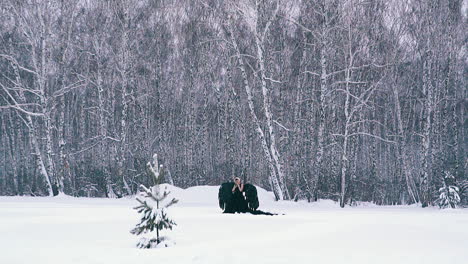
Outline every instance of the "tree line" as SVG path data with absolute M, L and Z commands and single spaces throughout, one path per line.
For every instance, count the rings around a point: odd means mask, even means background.
M 116 197 L 134 194 L 140 183 L 148 184 L 146 164 L 156 152 L 166 177 L 177 186 L 217 185 L 235 176 L 273 191 L 277 199 L 335 199 L 343 206 L 361 201 L 370 201 L 380 204 L 433 204 L 446 173 L 451 173 L 460 184 L 466 183 L 467 160 L 465 127 L 467 54 L 466 41 L 467 8 L 461 0 L 408 1 L 364 0 L 119 0 L 112 1 L 60 0 L 4 0 L 0 7 L 0 195 L 55 195 L 61 193 L 76 196 Z

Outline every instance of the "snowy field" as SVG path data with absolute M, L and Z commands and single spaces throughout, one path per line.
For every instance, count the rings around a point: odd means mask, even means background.
M 302 263 L 346 263 L 412 263 L 468 263 L 468 209 L 442 210 L 435 208 L 424 209 L 409 206 L 395 207 L 360 206 L 341 209 L 335 202 L 327 201 L 316 203 L 273 202 L 273 195 L 259 188 L 260 210 L 286 214 L 275 216 L 256 216 L 248 214 L 227 215 L 222 213 L 217 204 L 218 187 L 202 186 L 184 190 L 172 187 L 174 196 L 180 198 L 180 202 L 169 211 L 178 226 L 169 234 L 177 243 L 173 248 L 141 249 L 134 248 L 138 238 L 128 232 L 140 219 L 133 208 L 138 203 L 133 199 L 101 199 L 62 197 L 49 198 L 15 197 L 0 197 L 0 264 L 69 264 L 171 263 L 205 263 L 209 264 L 248 263 L 285 263 L 289 264 Z

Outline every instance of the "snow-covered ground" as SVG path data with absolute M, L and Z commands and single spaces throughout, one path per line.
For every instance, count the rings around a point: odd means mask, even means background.
M 184 190 L 170 186 L 174 196 L 181 200 L 169 212 L 178 225 L 172 232 L 166 233 L 176 241 L 174 248 L 140 249 L 134 248 L 138 238 L 128 232 L 140 219 L 133 208 L 138 203 L 133 199 L 101 199 L 62 197 L 49 198 L 17 197 L 0 197 L 0 263 L 5 264 L 69 264 L 172 263 L 205 263 L 210 264 L 245 263 L 291 263 L 342 263 L 346 264 L 359 263 L 425 263 L 468 263 L 468 209 L 442 210 L 435 208 L 423 209 L 415 206 L 383 207 L 369 205 L 341 208 L 331 200 L 314 203 L 274 202 L 272 194 L 259 188 L 260 210 L 280 213 L 285 215 L 270 216 L 243 214 L 228 215 L 222 214 L 217 203 L 218 186 L 200 186 Z

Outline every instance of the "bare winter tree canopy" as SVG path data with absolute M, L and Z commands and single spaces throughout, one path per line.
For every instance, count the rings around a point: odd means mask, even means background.
M 460 187 L 462 203 L 467 203 L 467 121 L 464 115 L 467 105 L 467 27 L 468 1 L 458 0 L 111 0 L 100 1 L 78 0 L 2 0 L 0 4 L 0 195 L 28 195 L 39 196 L 65 194 L 74 196 L 117 197 L 134 194 L 140 184 L 149 184 L 146 165 L 157 152 L 164 179 L 177 186 L 216 185 L 236 177 L 273 191 L 277 199 L 335 199 L 343 206 L 359 201 L 370 201 L 380 204 L 433 204 L 444 184 L 444 175 L 451 173 Z

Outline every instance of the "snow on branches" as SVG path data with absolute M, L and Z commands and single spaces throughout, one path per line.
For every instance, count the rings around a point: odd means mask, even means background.
M 442 186 L 439 190 L 440 195 L 439 197 L 436 201 L 440 208 L 448 208 L 449 206 L 452 208 L 456 208 L 456 207 L 460 202 L 459 189 L 455 184 L 455 179 L 453 175 L 446 171 L 443 183 L 443 188 Z
M 153 234 L 151 238 L 142 237 L 136 247 L 143 248 L 167 247 L 173 244 L 167 237 L 160 236 L 159 231 L 165 229 L 169 229 L 171 230 L 176 223 L 168 216 L 167 208 L 177 203 L 179 201 L 174 198 L 164 205 L 161 203 L 167 198 L 170 193 L 167 189 L 167 186 L 162 192 L 159 185 L 161 178 L 160 168 L 157 161 L 157 156 L 156 153 L 153 157 L 153 164 L 148 161 L 148 174 L 153 178 L 155 185 L 149 188 L 143 185 L 140 185 L 141 191 L 139 195 L 136 199 L 140 204 L 134 208 L 141 216 L 140 222 L 130 231 L 132 234 L 139 235 L 148 233 Z M 154 230 L 156 232 L 156 236 L 154 237 Z

